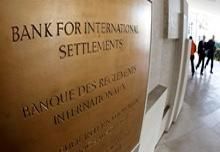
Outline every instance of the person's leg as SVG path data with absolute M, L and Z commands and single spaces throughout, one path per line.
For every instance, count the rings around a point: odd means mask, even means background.
M 199 59 L 197 64 L 196 69 L 199 67 L 202 60 L 202 55 L 199 55 Z
M 208 64 L 210 59 L 210 57 L 208 57 L 206 62 L 205 67 L 205 69 Z
M 211 58 L 211 68 L 210 73 L 213 73 L 213 69 L 214 61 L 214 54 Z
M 202 59 L 202 65 L 200 74 L 203 75 L 204 64 L 205 58 L 204 56 Z
M 194 66 L 194 55 L 191 55 L 190 58 L 191 62 L 191 66 L 192 76 L 193 76 L 195 71 Z

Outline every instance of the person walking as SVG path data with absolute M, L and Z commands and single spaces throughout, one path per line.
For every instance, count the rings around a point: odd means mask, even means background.
M 212 74 L 213 73 L 214 59 L 214 54 L 216 49 L 215 46 L 215 36 L 213 35 L 212 39 L 209 40 L 207 44 L 208 52 L 207 57 L 208 57 L 205 67 L 206 68 L 210 60 L 211 60 L 211 66 L 210 73 Z
M 195 72 L 194 63 L 194 54 L 196 51 L 196 45 L 193 40 L 192 36 L 189 37 L 189 38 L 191 41 L 191 56 L 190 54 L 191 66 L 192 75 L 193 77 Z
M 196 68 L 197 70 L 200 65 L 202 62 L 201 72 L 200 70 L 200 75 L 203 75 L 204 64 L 205 56 L 206 45 L 205 38 L 207 37 L 203 36 L 203 39 L 199 42 L 198 47 L 198 52 L 199 58 Z

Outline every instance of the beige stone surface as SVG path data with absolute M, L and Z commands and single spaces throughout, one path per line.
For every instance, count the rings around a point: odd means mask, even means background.
M 140 148 L 139 152 L 153 152 L 157 143 L 158 143 L 159 139 L 160 130 L 162 121 L 163 113 L 163 111 L 165 104 L 167 94 L 167 90 L 163 90 L 165 89 L 162 87 L 158 87 L 156 88 L 155 88 L 149 97 L 150 98 L 155 100 L 152 105 L 148 108 L 145 114 L 143 123 L 140 141 Z M 159 95 L 158 93 L 158 88 L 164 91 L 159 91 Z
M 183 108 L 177 121 L 171 128 L 169 132 L 163 136 L 158 145 L 156 152 L 170 151 L 171 152 L 220 152 L 220 109 L 219 104 L 220 94 L 219 96 L 220 88 L 220 83 L 219 79 L 220 75 L 220 63 L 215 61 L 214 66 L 214 74 L 210 74 L 210 70 L 209 66 L 204 72 L 204 76 L 200 76 L 200 70 L 197 70 L 196 75 L 192 78 L 190 74 L 188 77 L 188 83 L 185 98 L 185 102 Z

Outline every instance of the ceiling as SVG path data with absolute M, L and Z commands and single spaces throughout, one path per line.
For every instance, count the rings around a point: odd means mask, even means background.
M 193 9 L 201 11 L 207 13 L 218 16 L 220 17 L 220 0 L 188 0 L 190 10 L 191 9 Z

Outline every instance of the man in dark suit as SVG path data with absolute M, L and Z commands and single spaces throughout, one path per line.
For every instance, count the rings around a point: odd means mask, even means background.
M 215 45 L 215 36 L 213 35 L 212 39 L 208 41 L 207 46 L 208 50 L 208 54 L 207 57 L 208 57 L 205 67 L 205 69 L 211 59 L 211 68 L 210 72 L 212 75 L 213 71 L 214 58 L 215 48 L 216 50 Z
M 198 46 L 198 50 L 199 60 L 197 64 L 196 69 L 200 66 L 201 62 L 202 64 L 202 65 L 201 69 L 200 74 L 203 75 L 204 64 L 205 56 L 206 45 L 205 38 L 207 37 L 203 36 L 203 39 L 199 42 Z

